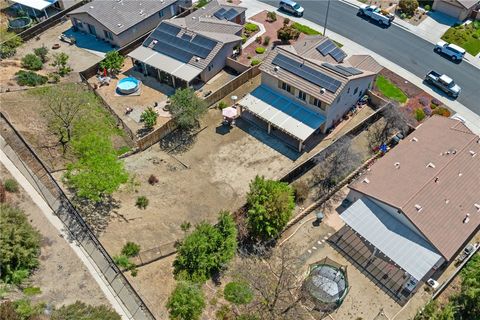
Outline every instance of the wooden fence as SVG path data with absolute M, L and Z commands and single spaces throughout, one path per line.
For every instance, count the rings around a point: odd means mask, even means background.
M 141 138 L 136 141 L 139 150 L 137 151 L 141 151 L 144 150 L 153 145 L 159 141 L 168 134 L 177 129 L 177 125 L 173 118 L 166 123 L 152 132 Z
M 226 62 L 226 66 L 227 66 L 233 69 L 237 72 L 241 74 L 242 73 L 249 69 L 250 67 L 249 65 L 245 65 L 230 57 L 227 57 Z

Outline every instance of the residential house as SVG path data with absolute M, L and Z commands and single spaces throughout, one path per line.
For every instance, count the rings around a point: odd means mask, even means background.
M 348 242 L 362 241 L 371 250 L 361 254 L 357 252 L 352 254 L 374 257 L 382 255 L 405 272 L 405 280 L 412 292 L 417 284 L 428 279 L 441 266 L 451 262 L 480 229 L 480 137 L 474 134 L 460 121 L 434 115 L 376 162 L 362 175 L 356 181 L 349 185 L 350 190 L 348 198 L 353 204 L 344 211 L 340 216 L 354 232 Z
M 319 36 L 308 36 L 293 45 L 279 46 L 272 50 L 260 66 L 261 74 L 261 85 L 239 102 L 243 116 L 255 121 L 260 119 L 260 125 L 265 126 L 269 133 L 274 130 L 301 151 L 306 140 L 310 138 L 314 133 L 325 132 L 340 121 L 344 115 L 354 107 L 359 99 L 372 87 L 377 73 L 383 68 L 369 55 L 354 55 L 348 58 L 346 53 L 327 37 Z
M 131 0 L 94 0 L 69 13 L 69 16 L 75 29 L 91 34 L 98 38 L 108 42 L 117 47 L 122 47 L 140 37 L 153 30 L 162 20 L 171 18 L 180 12 L 180 7 L 191 5 L 191 0 L 157 0 L 153 1 Z
M 476 0 L 434 0 L 432 8 L 433 10 L 444 13 L 457 19 L 462 21 L 468 18 L 472 18 L 472 15 L 474 15 L 474 11 L 480 9 L 480 1 Z
M 140 46 L 127 55 L 132 58 L 134 66 L 146 75 L 154 78 L 175 88 L 189 87 L 199 83 L 205 83 L 225 67 L 227 58 L 232 56 L 235 50 L 240 50 L 242 42 L 241 35 L 244 27 L 223 17 L 219 18 L 215 16 L 216 12 L 223 9 L 223 14 L 232 8 L 237 13 L 227 16 L 236 21 L 243 21 L 245 8 L 224 4 L 220 5 L 218 1 L 212 1 L 203 9 L 199 9 L 186 17 L 163 21 L 158 26 Z

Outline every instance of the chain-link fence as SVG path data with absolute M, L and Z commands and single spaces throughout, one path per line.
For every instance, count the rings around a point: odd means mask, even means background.
M 75 241 L 89 256 L 96 266 L 97 271 L 102 275 L 102 279 L 113 293 L 129 318 L 141 320 L 146 319 L 152 320 L 156 319 L 144 302 L 114 262 L 108 253 L 63 192 L 41 160 L 1 112 L 0 115 L 0 148 L 30 182 L 61 220 L 69 232 L 70 240 Z

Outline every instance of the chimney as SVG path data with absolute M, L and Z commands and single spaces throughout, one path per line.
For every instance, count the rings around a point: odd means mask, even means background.
M 477 212 L 480 212 L 480 204 L 476 203 L 475 202 L 474 206 L 477 210 Z
M 401 168 L 400 167 L 400 162 L 395 162 L 394 165 L 396 168 L 397 169 Z
M 368 178 L 364 178 L 362 182 L 367 184 L 370 183 L 369 179 Z
M 411 141 L 416 142 L 418 142 L 418 139 L 415 137 L 414 136 L 411 140 Z
M 415 204 L 415 210 L 416 208 L 417 212 L 421 212 L 423 209 L 423 207 L 421 205 L 417 204 Z
M 435 166 L 431 161 L 427 166 L 427 167 L 434 168 L 435 168 Z
M 475 152 L 472 150 L 469 151 L 469 152 L 473 158 L 474 157 L 476 156 L 476 152 Z

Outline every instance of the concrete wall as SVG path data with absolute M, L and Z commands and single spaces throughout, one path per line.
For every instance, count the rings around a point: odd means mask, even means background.
M 132 27 L 117 35 L 113 34 L 113 40 L 107 39 L 104 33 L 104 30 L 111 31 L 101 23 L 86 13 L 82 13 L 70 14 L 70 18 L 74 26 L 77 26 L 78 30 L 86 33 L 90 33 L 88 28 L 87 23 L 94 26 L 97 38 L 104 40 L 118 47 L 122 47 L 155 28 L 162 20 L 169 19 L 177 13 L 178 8 L 176 3 L 163 9 L 164 15 L 161 19 L 158 13 L 154 14 Z M 81 25 L 75 22 L 77 21 L 83 22 Z
M 225 67 L 227 62 L 226 63 L 227 58 L 232 56 L 233 50 L 236 46 L 241 45 L 241 41 L 230 43 L 224 45 L 217 54 L 210 64 L 211 68 L 212 69 L 208 70 L 208 65 L 200 75 L 203 82 L 207 82 Z

